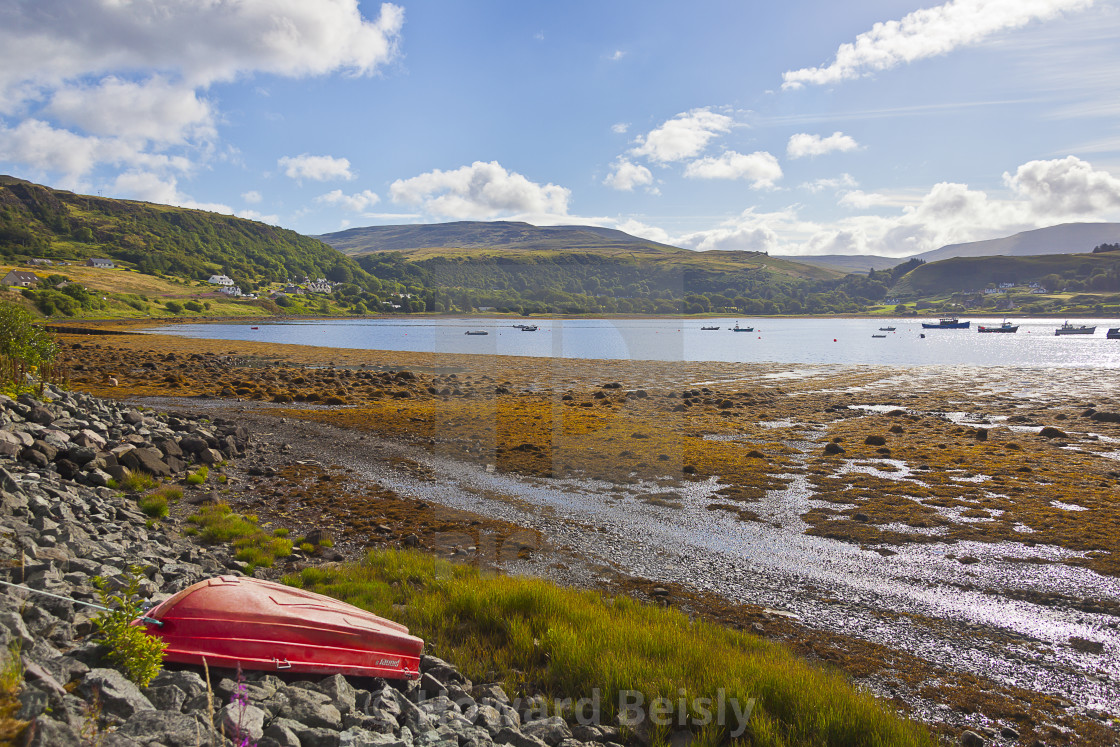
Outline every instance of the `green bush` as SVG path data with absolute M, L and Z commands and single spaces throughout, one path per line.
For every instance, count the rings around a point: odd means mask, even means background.
M 139 596 L 139 583 L 144 568 L 132 565 L 124 574 L 124 586 L 114 593 L 110 591 L 109 581 L 99 576 L 92 579 L 102 604 L 112 610 L 99 612 L 92 620 L 110 648 L 109 658 L 130 680 L 145 688 L 160 671 L 166 645 L 162 638 L 149 635 L 143 627 L 129 624 L 142 614 L 142 601 Z
M 154 519 L 160 519 L 166 517 L 169 513 L 167 496 L 157 493 L 153 493 L 139 498 L 138 503 L 140 510 L 146 515 Z

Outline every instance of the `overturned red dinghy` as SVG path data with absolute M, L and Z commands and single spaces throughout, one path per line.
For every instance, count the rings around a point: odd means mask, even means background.
M 423 640 L 408 634 L 408 628 L 351 605 L 323 595 L 249 577 L 221 576 L 194 584 L 159 604 L 134 623 L 166 641 L 165 661 L 202 664 L 204 658 L 209 666 L 275 671 L 376 676 L 391 679 L 418 679 Z

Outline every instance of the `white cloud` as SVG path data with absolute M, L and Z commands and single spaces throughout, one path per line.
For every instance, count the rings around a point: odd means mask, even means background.
M 0 103 L 29 90 L 59 88 L 64 82 L 88 76 L 147 69 L 167 71 L 194 88 L 248 73 L 265 72 L 292 77 L 310 76 L 342 70 L 369 75 L 395 56 L 405 13 L 401 7 L 384 3 L 377 18 L 369 21 L 362 17 L 357 0 L 307 0 L 280 2 L 273 0 L 240 0 L 236 2 L 195 2 L 188 0 L 129 2 L 112 1 L 75 3 L 70 0 L 37 0 L 33 3 L 5 3 L 0 13 Z
M 509 172 L 496 161 L 486 162 L 477 161 L 472 164 L 452 171 L 435 170 L 407 179 L 397 180 L 390 185 L 390 194 L 394 202 L 418 205 L 431 215 L 461 219 L 489 219 L 501 216 L 561 216 L 567 214 L 570 190 L 553 184 L 540 185 L 515 172 Z
M 892 208 L 894 213 L 855 215 L 828 223 L 802 220 L 794 207 L 771 213 L 756 213 L 752 208 L 712 229 L 686 234 L 668 242 L 694 249 L 758 249 L 782 254 L 805 255 L 840 253 L 906 256 L 952 244 L 994 238 L 1063 222 L 1120 219 L 1120 179 L 1073 156 L 1061 159 L 1028 162 L 1003 177 L 1009 192 L 995 196 L 960 183 L 938 183 L 922 194 L 848 192 L 840 199 L 841 204 L 858 210 Z
M 621 122 L 620 123 L 616 123 L 611 126 L 611 131 L 616 134 L 624 134 L 628 131 L 630 124 Z
M 649 225 L 633 219 L 628 219 L 623 221 L 614 223 L 613 227 L 626 233 L 655 242 L 672 244 L 672 238 L 668 232 L 658 227 Z
M 827 178 L 821 178 L 799 185 L 803 188 L 814 194 L 826 189 L 843 189 L 854 188 L 858 186 L 858 182 L 849 173 L 843 173 L 839 177 Z
M 365 190 L 347 196 L 342 190 L 334 190 L 316 198 L 316 202 L 337 206 L 353 212 L 362 212 L 380 202 L 380 197 L 370 190 Z
M 663 163 L 683 160 L 697 156 L 715 136 L 730 131 L 733 121 L 731 117 L 711 111 L 709 108 L 700 108 L 679 114 L 643 136 L 636 138 L 637 145 L 631 151 L 632 155 L 648 157 L 652 161 Z
M 624 57 L 626 53 L 621 50 L 616 50 L 608 57 L 612 61 L 619 61 Z
M 826 66 L 799 69 L 783 73 L 783 89 L 797 89 L 806 84 L 828 84 L 855 78 L 917 60 L 944 54 L 962 46 L 975 44 L 996 33 L 1025 26 L 1031 22 L 1050 19 L 1065 11 L 1074 11 L 1089 7 L 1094 0 L 953 0 L 943 5 L 917 10 L 896 21 L 877 23 L 868 31 L 858 35 L 854 42 L 842 44 L 837 51 L 834 61 Z
M 255 190 L 251 190 L 241 194 L 242 199 L 247 203 L 252 204 L 259 204 L 263 198 L 260 192 Z
M 213 110 L 210 102 L 199 98 L 193 89 L 155 77 L 138 83 L 109 76 L 92 86 L 81 85 L 62 88 L 54 93 L 44 110 L 62 124 L 76 127 L 90 134 L 128 139 L 133 138 L 165 144 L 180 144 L 189 140 L 210 139 L 216 135 Z
M 1107 172 L 1094 169 L 1089 163 L 1073 156 L 1060 159 L 1044 161 L 1037 160 L 1021 165 L 1014 174 L 1004 173 L 1004 182 L 1021 196 L 1030 201 L 1035 210 L 1044 214 L 1069 214 L 1078 215 L 1091 214 L 1120 208 L 1120 180 Z
M 218 203 L 200 203 L 179 191 L 176 178 L 165 178 L 153 173 L 138 171 L 128 171 L 116 177 L 112 189 L 114 194 L 128 198 L 161 204 L 173 205 L 182 207 L 226 214 L 235 213 L 229 206 Z
M 286 156 L 278 159 L 278 164 L 289 178 L 300 180 L 305 178 L 317 181 L 325 181 L 335 179 L 353 180 L 355 176 L 350 169 L 350 163 L 348 159 L 329 156 L 317 156 L 305 154 L 293 157 Z
M 770 153 L 762 151 L 746 154 L 741 154 L 734 151 L 727 151 L 717 157 L 707 157 L 688 163 L 684 175 L 690 178 L 713 179 L 744 179 L 750 181 L 753 188 L 772 187 L 774 182 L 782 177 L 782 171 L 777 159 Z
M 259 74 L 300 77 L 340 72 L 369 76 L 396 57 L 404 16 L 402 8 L 385 2 L 374 19 L 363 18 L 357 0 L 163 0 L 102 0 L 95 2 L 37 0 L 0 3 L 0 116 L 0 158 L 72 184 L 96 168 L 105 166 L 140 173 L 161 172 L 166 185 L 169 172 L 186 172 L 226 151 L 216 142 L 221 116 L 217 103 L 204 94 L 212 84 Z
M 639 164 L 635 164 L 623 157 L 619 157 L 612 165 L 610 172 L 603 183 L 617 190 L 624 191 L 632 191 L 635 186 L 649 185 L 653 183 L 653 176 L 649 169 Z
M 794 159 L 810 156 L 822 155 L 835 151 L 845 152 L 857 149 L 859 144 L 851 137 L 838 131 L 824 138 L 818 135 L 803 133 L 794 134 L 789 139 L 787 146 L 787 155 Z

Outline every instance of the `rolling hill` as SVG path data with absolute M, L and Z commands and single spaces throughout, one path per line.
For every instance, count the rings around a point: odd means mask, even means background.
M 243 284 L 305 276 L 360 280 L 369 278 L 353 260 L 319 241 L 289 230 L 227 215 L 150 203 L 81 195 L 40 185 L 8 176 L 0 176 L 0 260 L 25 256 L 72 262 L 101 256 L 134 266 L 147 274 L 161 273 L 197 280 L 224 273 Z
M 928 263 L 918 266 L 902 277 L 890 291 L 894 294 L 914 297 L 933 296 L 978 290 L 992 284 L 1011 283 L 1018 285 L 1037 283 L 1051 291 L 1066 290 L 1105 293 L 1120 293 L 1120 251 L 1083 254 L 1056 254 L 1029 256 L 1002 256 L 956 257 Z
M 1120 223 L 1068 223 L 1022 232 L 1003 238 L 949 245 L 913 256 L 928 262 L 957 257 L 1004 256 L 1025 256 L 1087 253 L 1100 244 L 1120 242 Z

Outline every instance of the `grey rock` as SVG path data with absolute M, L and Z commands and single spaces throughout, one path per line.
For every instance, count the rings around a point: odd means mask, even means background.
M 960 739 L 960 744 L 964 747 L 984 747 L 986 740 L 978 733 L 969 730 L 962 733 Z
M 301 747 L 298 735 L 286 724 L 284 719 L 278 719 L 264 729 L 261 747 L 268 743 L 280 747 Z
M 523 723 L 521 729 L 524 734 L 540 739 L 552 747 L 557 747 L 564 739 L 571 739 L 573 735 L 571 730 L 561 717 L 554 716 Z
M 81 739 L 77 730 L 68 724 L 43 716 L 38 716 L 25 730 L 21 743 L 25 747 L 58 747 L 62 745 L 80 745 Z
M 145 743 L 153 742 L 171 747 L 208 747 L 217 743 L 211 734 L 209 726 L 193 715 L 173 712 L 151 710 L 138 712 L 126 721 L 119 731 L 123 736 L 132 737 Z
M 494 744 L 507 744 L 513 747 L 548 747 L 546 743 L 540 739 L 506 727 L 493 737 Z
M 162 711 L 168 711 L 181 712 L 188 698 L 187 693 L 175 685 L 164 685 L 144 688 L 143 692 L 155 708 Z
M 475 685 L 472 690 L 472 694 L 475 699 L 490 698 L 505 704 L 509 704 L 510 700 L 501 685 L 496 683 Z
M 344 717 L 356 707 L 356 691 L 343 675 L 337 674 L 322 680 L 316 685 L 316 689 L 330 698 L 332 703 Z
M 288 704 L 279 710 L 279 716 L 305 724 L 310 727 L 332 729 L 336 732 L 342 729 L 342 716 L 336 707 L 328 703 L 324 703 L 312 695 L 319 695 L 325 697 L 318 693 L 292 687 L 287 689 L 284 694 L 288 699 Z
M 216 721 L 223 726 L 225 735 L 234 738 L 235 744 L 239 744 L 242 738 L 248 737 L 253 741 L 259 741 L 263 735 L 263 726 L 267 715 L 265 711 L 260 708 L 250 704 L 235 703 L 226 704 L 219 713 Z
M 350 728 L 339 734 L 339 747 L 409 747 L 411 743 L 391 734 L 375 733 L 368 732 L 358 728 Z
M 340 743 L 340 733 L 336 730 L 319 727 L 311 727 L 301 723 L 293 723 L 292 729 L 298 737 L 301 747 L 338 747 Z
M 491 706 L 487 705 L 477 705 L 464 714 L 470 719 L 472 724 L 485 729 L 492 737 L 501 731 L 501 729 L 512 724 L 503 723 L 501 716 L 498 710 Z
M 27 687 L 19 694 L 18 699 L 20 706 L 13 717 L 18 721 L 31 721 L 46 711 L 49 703 L 49 695 L 38 688 Z
M 85 675 L 78 689 L 87 699 L 97 692 L 105 712 L 127 719 L 142 711 L 154 711 L 152 704 L 141 692 L 137 686 L 114 669 L 92 669 Z

